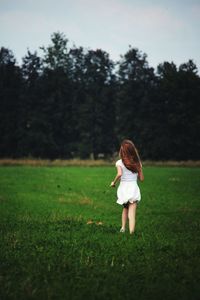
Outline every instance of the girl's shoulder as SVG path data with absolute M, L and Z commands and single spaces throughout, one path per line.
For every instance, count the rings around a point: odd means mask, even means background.
M 123 165 L 122 159 L 118 159 L 120 160 L 117 160 L 115 164 L 117 166 L 115 167 L 120 166 L 122 167 Z

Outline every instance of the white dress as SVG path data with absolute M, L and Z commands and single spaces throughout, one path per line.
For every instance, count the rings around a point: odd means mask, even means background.
M 127 169 L 123 163 L 121 159 L 116 162 L 116 167 L 119 166 L 120 166 L 122 170 L 122 174 L 119 186 L 117 190 L 117 203 L 121 205 L 125 204 L 129 202 L 131 203 L 135 202 L 139 202 L 141 199 L 141 195 L 139 187 L 137 183 L 138 173 L 134 173 Z

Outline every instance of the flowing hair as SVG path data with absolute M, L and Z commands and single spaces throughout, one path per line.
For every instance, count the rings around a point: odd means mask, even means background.
M 124 163 L 125 167 L 134 173 L 138 173 L 138 172 L 141 167 L 141 161 L 137 150 L 133 142 L 129 140 L 124 140 L 121 144 L 120 150 L 119 153 L 123 163 Z

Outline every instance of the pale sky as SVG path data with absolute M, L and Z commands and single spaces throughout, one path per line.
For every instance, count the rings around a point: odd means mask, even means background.
M 200 0 L 156 0 L 152 1 L 142 0 L 31 0 L 0 0 L 0 47 L 3 46 L 12 50 L 19 64 L 21 64 L 21 58 L 26 55 L 28 47 L 30 51 L 37 51 L 40 56 L 39 46 L 49 46 L 51 34 L 58 31 L 63 32 L 69 40 L 69 47 L 73 44 L 94 50 L 99 48 L 109 53 L 111 58 L 115 61 L 119 60 L 121 54 L 125 54 L 130 45 L 147 54 L 147 60 L 150 66 L 156 68 L 158 64 L 166 61 L 173 62 L 178 66 L 182 63 L 186 62 L 192 58 L 200 71 Z

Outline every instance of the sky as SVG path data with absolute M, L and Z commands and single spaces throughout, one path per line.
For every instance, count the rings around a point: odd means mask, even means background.
M 147 54 L 147 60 L 150 66 L 155 68 L 164 61 L 173 62 L 178 66 L 192 58 L 200 72 L 200 0 L 154 0 L 150 1 L 144 0 L 0 0 L 0 47 L 6 47 L 13 51 L 18 63 L 21 64 L 21 60 L 26 54 L 28 49 L 32 52 L 37 51 L 39 55 L 43 55 L 39 48 L 42 46 L 48 46 L 51 42 L 51 36 L 53 32 L 62 32 L 69 40 L 69 47 L 75 44 L 77 47 L 82 46 L 88 49 L 101 49 L 109 53 L 111 59 L 115 61 L 120 60 L 120 55 L 124 55 L 129 50 L 129 45 Z

